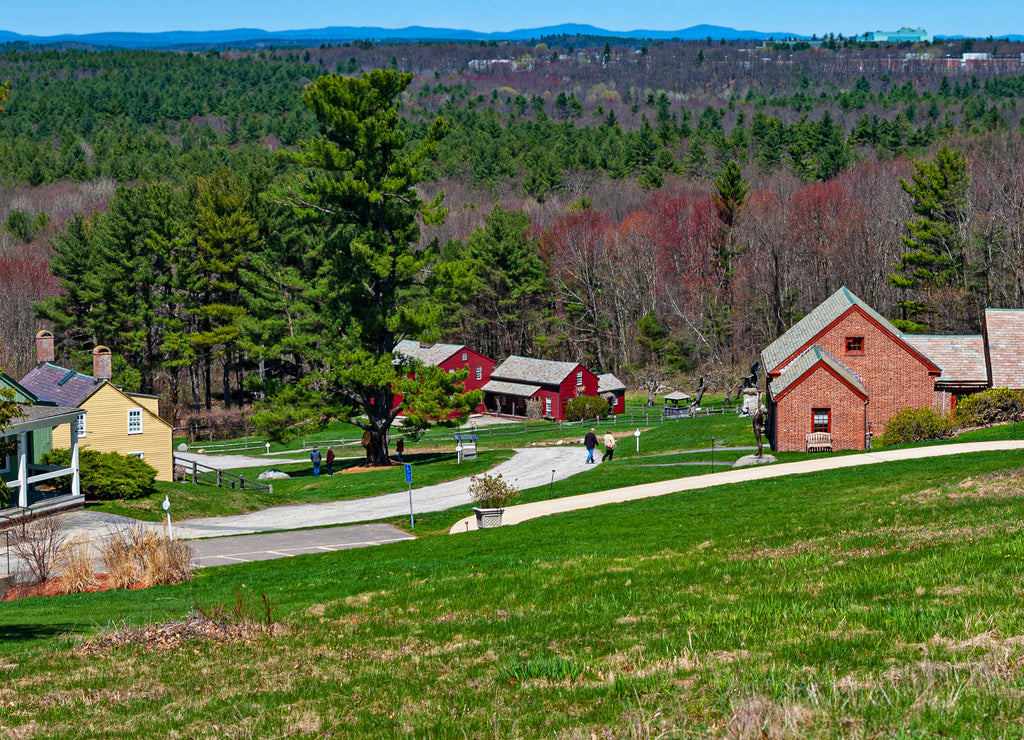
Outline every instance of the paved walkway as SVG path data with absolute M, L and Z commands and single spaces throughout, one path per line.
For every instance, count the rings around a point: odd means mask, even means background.
M 613 503 L 617 503 L 733 483 L 768 479 L 789 475 L 875 464 L 900 460 L 929 458 L 975 452 L 1024 449 L 1024 441 L 999 441 L 968 443 L 872 452 L 839 456 L 812 458 L 798 462 L 736 468 L 723 472 L 671 480 L 524 504 L 505 508 L 501 525 L 509 526 L 540 517 Z M 450 533 L 455 534 L 477 529 L 474 515 L 461 520 L 451 527 Z

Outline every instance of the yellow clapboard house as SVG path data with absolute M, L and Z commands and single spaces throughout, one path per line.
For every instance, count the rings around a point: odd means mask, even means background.
M 143 459 L 157 471 L 157 480 L 172 481 L 173 475 L 172 426 L 158 415 L 158 399 L 154 396 L 126 392 L 111 383 L 111 357 L 109 348 L 98 346 L 93 350 L 93 376 L 87 375 L 55 365 L 52 361 L 52 334 L 42 331 L 37 334 L 37 349 L 40 362 L 20 381 L 21 385 L 43 401 L 66 407 L 79 407 L 88 413 L 79 418 L 77 431 L 80 448 L 138 456 Z M 55 448 L 70 448 L 71 426 L 54 428 L 52 443 Z

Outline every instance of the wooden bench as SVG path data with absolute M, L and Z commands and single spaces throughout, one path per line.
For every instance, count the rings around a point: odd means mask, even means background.
M 806 434 L 806 452 L 832 452 L 832 434 L 827 432 L 815 432 Z

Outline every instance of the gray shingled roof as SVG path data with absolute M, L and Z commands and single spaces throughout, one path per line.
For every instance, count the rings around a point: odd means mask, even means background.
M 611 373 L 606 373 L 597 376 L 598 380 L 598 393 L 600 394 L 622 390 L 626 390 L 625 384 Z
M 465 345 L 457 344 L 445 344 L 437 343 L 424 347 L 416 340 L 402 340 L 394 347 L 393 354 L 400 354 L 407 357 L 417 359 L 426 365 L 438 366 L 450 357 L 464 349 Z
M 99 384 L 90 376 L 63 368 L 47 362 L 38 365 L 22 378 L 20 384 L 42 401 L 54 403 L 66 407 L 77 407 L 90 395 L 95 391 Z
M 972 384 L 987 383 L 988 379 L 983 337 L 979 335 L 903 335 L 904 340 L 922 354 L 926 356 L 942 369 L 942 374 L 936 379 L 936 383 L 968 383 Z
M 770 384 L 771 397 L 776 398 L 800 378 L 806 372 L 819 362 L 823 362 L 863 395 L 868 396 L 867 391 L 859 377 L 819 345 L 815 344 L 810 347 L 786 367 L 785 371 Z
M 541 389 L 539 385 L 529 385 L 511 382 L 497 381 L 492 379 L 482 386 L 482 391 L 500 394 L 530 398 Z
M 57 406 L 42 406 L 19 404 L 19 411 L 21 415 L 14 419 L 6 432 L 10 434 L 15 434 L 77 421 L 79 415 L 86 412 L 80 409 Z
M 988 376 L 993 388 L 1006 387 L 1016 389 L 1024 389 L 1024 309 L 985 309 L 985 323 L 987 340 Z
M 766 372 L 777 371 L 784 361 L 813 339 L 825 328 L 853 306 L 857 306 L 895 336 L 902 337 L 901 332 L 880 314 L 856 296 L 844 286 L 838 290 L 776 340 L 762 351 L 762 362 Z
M 495 379 L 515 382 L 532 383 L 543 385 L 558 385 L 571 373 L 576 370 L 578 363 L 546 360 L 516 356 L 511 356 L 492 372 L 491 377 Z

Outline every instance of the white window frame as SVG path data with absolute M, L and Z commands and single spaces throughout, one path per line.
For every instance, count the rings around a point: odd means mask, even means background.
M 461 356 L 461 360 L 465 362 L 466 361 L 468 360 L 468 353 L 466 352 L 462 352 Z
M 76 435 L 79 439 L 87 437 L 87 431 L 86 416 L 84 413 L 79 415 L 75 424 L 74 428 Z
M 551 416 L 552 410 L 552 401 L 550 397 L 545 397 L 545 416 Z
M 583 372 L 584 371 L 581 370 L 577 371 L 577 383 L 576 381 L 577 386 L 582 386 L 583 384 Z
M 127 431 L 128 435 L 143 434 L 143 427 L 142 408 L 133 408 L 127 410 Z M 137 428 L 133 430 L 133 416 L 137 420 L 136 424 Z
M 145 455 L 144 451 L 139 451 L 137 452 L 132 452 L 128 453 L 129 456 L 133 456 L 144 460 L 145 456 Z
M 476 369 L 476 380 L 478 381 L 482 380 L 482 366 L 477 366 Z

